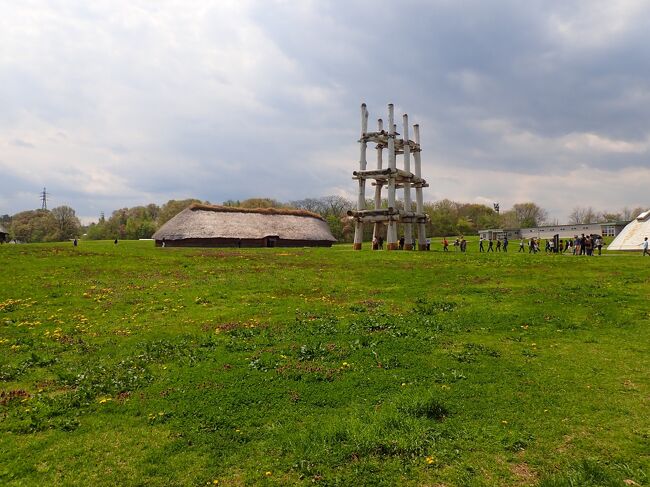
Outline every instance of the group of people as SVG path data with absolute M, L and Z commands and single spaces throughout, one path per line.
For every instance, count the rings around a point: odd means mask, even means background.
M 569 251 L 574 255 L 586 255 L 590 256 L 595 255 L 595 251 L 598 250 L 598 255 L 602 255 L 602 249 L 604 241 L 601 235 L 586 235 L 582 234 L 581 236 L 575 236 L 571 239 L 552 239 L 546 239 L 544 250 L 547 253 L 565 253 Z M 502 239 L 489 239 L 482 237 L 479 240 L 479 252 L 500 252 L 503 248 L 503 252 L 507 252 L 509 242 L 507 236 Z M 534 253 L 541 252 L 541 248 L 543 240 L 539 238 L 534 237 L 527 240 L 522 238 L 519 243 L 519 253 L 525 252 L 527 247 L 529 253 Z M 487 242 L 487 251 L 485 248 L 485 242 Z
M 507 252 L 509 243 L 507 236 L 504 236 L 503 240 L 499 239 L 488 239 L 481 237 L 479 240 L 479 252 L 501 252 L 503 248 L 503 252 Z M 485 248 L 485 244 L 486 240 L 488 243 L 487 251 Z
M 556 247 L 556 239 L 547 239 L 544 248 L 546 253 L 563 253 L 570 252 L 574 255 L 581 255 L 594 256 L 596 251 L 601 256 L 604 243 L 603 237 L 599 235 L 587 235 L 583 234 L 569 239 L 558 239 Z M 479 252 L 508 252 L 509 241 L 507 235 L 502 238 L 490 239 L 479 237 Z M 526 239 L 522 238 L 519 243 L 519 252 L 526 252 L 526 245 L 529 253 L 541 253 L 542 239 L 533 237 L 526 244 Z M 463 235 L 454 240 L 453 245 L 456 251 L 467 252 L 467 242 Z M 376 235 L 372 241 L 372 249 L 377 250 L 383 250 L 384 238 Z M 643 256 L 650 255 L 648 236 L 641 244 L 643 251 Z M 444 251 L 449 252 L 449 240 L 445 236 L 441 242 Z M 406 239 L 402 236 L 398 241 L 399 249 L 404 249 Z M 427 238 L 426 243 L 429 251 L 431 239 Z M 415 240 L 412 241 L 413 249 L 415 249 Z
M 575 236 L 570 239 L 558 239 L 557 244 L 555 239 L 547 239 L 544 249 L 546 253 L 563 253 L 570 252 L 574 255 L 583 255 L 594 256 L 597 249 L 598 255 L 602 255 L 602 249 L 604 241 L 601 235 L 586 235 L 582 234 L 581 236 Z M 531 238 L 528 244 L 528 253 L 536 253 L 541 251 L 541 239 Z M 520 243 L 519 253 L 524 251 L 524 238 Z
M 383 250 L 384 240 L 383 236 L 374 236 L 372 240 L 372 250 Z M 403 235 L 398 241 L 398 250 L 404 250 L 406 242 L 405 238 Z M 416 250 L 416 241 L 414 237 L 411 242 L 412 246 L 412 250 Z M 426 238 L 426 244 L 427 250 L 430 250 L 430 239 Z

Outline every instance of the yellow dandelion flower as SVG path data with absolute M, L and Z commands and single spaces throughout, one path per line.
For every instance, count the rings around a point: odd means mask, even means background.
M 427 456 L 425 460 L 428 465 L 430 465 L 434 463 L 434 460 L 432 456 Z
M 270 471 L 266 471 L 265 473 L 265 477 L 266 475 L 267 477 L 272 475 L 272 472 Z

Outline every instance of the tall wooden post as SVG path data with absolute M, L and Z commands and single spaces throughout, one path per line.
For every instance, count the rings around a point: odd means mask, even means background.
M 404 172 L 411 173 L 410 162 L 411 158 L 410 156 L 409 133 L 408 114 L 403 114 L 403 138 L 404 144 L 403 148 Z M 412 213 L 411 192 L 411 180 L 404 180 L 404 210 L 408 213 Z M 412 223 L 408 222 L 404 222 L 404 237 L 405 239 L 404 250 L 413 250 L 413 243 Z
M 359 166 L 360 171 L 365 171 L 367 164 L 366 156 L 367 150 L 367 143 L 366 138 L 368 122 L 368 113 L 365 102 L 361 106 L 361 123 L 362 127 L 361 134 L 361 144 Z M 361 250 L 363 238 L 363 222 L 358 220 L 355 223 L 354 250 Z M 361 211 L 365 209 L 365 177 L 359 177 L 359 186 L 358 193 L 357 210 Z
M 375 210 L 379 210 L 381 207 L 381 199 L 382 187 L 383 185 L 381 181 L 376 181 L 375 186 L 375 191 L 374 202 Z M 377 170 L 383 169 L 383 145 L 379 142 L 376 147 L 377 153 Z M 373 229 L 373 241 L 375 238 L 379 238 L 381 230 L 381 222 L 375 222 Z M 383 120 L 378 118 L 378 131 L 380 134 L 383 130 Z
M 388 127 L 389 125 L 388 142 L 389 169 L 392 171 L 388 178 L 388 207 L 394 209 L 396 206 L 395 198 L 396 188 L 396 166 L 395 143 L 396 130 L 394 122 L 394 107 L 392 103 L 388 105 L 389 116 Z M 397 223 L 391 216 L 388 222 L 387 241 L 387 250 L 394 250 L 398 248 L 397 239 Z
M 422 190 L 429 185 L 421 176 L 421 158 L 420 133 L 418 124 L 413 126 L 414 142 L 409 139 L 410 126 L 408 116 L 403 114 L 403 138 L 397 139 L 398 135 L 393 103 L 388 105 L 388 125 L 384 130 L 384 122 L 379 118 L 377 131 L 368 132 L 368 119 L 369 113 L 364 102 L 361 107 L 361 128 L 359 169 L 353 172 L 354 179 L 358 180 L 358 198 L 355 210 L 348 210 L 348 215 L 354 218 L 355 231 L 353 248 L 358 251 L 362 249 L 364 224 L 373 223 L 373 241 L 383 230 L 383 225 L 387 226 L 386 236 L 387 250 L 394 250 L 398 248 L 399 224 L 403 224 L 404 230 L 405 249 L 410 250 L 414 248 L 414 233 L 417 225 L 418 249 L 426 250 L 426 224 L 430 219 L 424 212 Z M 376 169 L 367 170 L 367 143 L 376 143 L 377 165 Z M 365 190 L 368 178 L 375 183 L 373 209 L 367 209 Z M 401 212 L 397 207 L 397 189 L 404 189 L 404 208 Z M 387 187 L 388 208 L 382 208 L 382 195 L 384 186 Z M 404 155 L 404 167 L 398 169 L 396 159 L 398 153 Z M 388 149 L 388 159 L 387 168 L 383 167 L 383 149 Z M 415 212 L 413 207 L 412 188 L 415 188 Z M 413 173 L 411 158 L 414 162 Z
M 417 147 L 414 153 L 414 159 L 415 173 L 416 178 L 421 179 L 421 159 L 420 136 L 419 124 L 414 124 L 414 137 Z M 418 250 L 427 250 L 426 243 L 426 224 L 423 222 L 418 222 Z M 424 213 L 423 205 L 423 198 L 422 183 L 418 182 L 416 189 L 416 211 L 419 215 Z

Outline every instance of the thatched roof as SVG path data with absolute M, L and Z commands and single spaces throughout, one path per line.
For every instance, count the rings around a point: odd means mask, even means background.
M 302 216 L 315 218 L 325 221 L 321 215 L 306 210 L 277 208 L 245 208 L 225 206 L 198 204 L 194 203 L 188 208 L 194 211 L 198 210 L 218 212 L 237 213 L 254 213 L 270 215 L 283 215 Z
M 641 245 L 645 237 L 650 238 L 650 210 L 642 213 L 629 223 L 616 237 L 608 246 L 608 250 L 641 250 Z
M 249 209 L 202 205 L 192 205 L 178 214 L 162 226 L 152 237 L 156 240 L 209 239 L 223 238 L 228 239 L 261 239 L 271 236 L 276 236 L 284 240 L 337 241 L 332 235 L 328 225 L 320 216 L 313 213 L 301 210 L 292 210 L 268 208 L 262 209 Z

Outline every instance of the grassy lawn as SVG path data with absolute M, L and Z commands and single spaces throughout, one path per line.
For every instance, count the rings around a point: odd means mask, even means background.
M 479 254 L 473 241 L 468 252 L 354 252 L 346 244 L 330 249 L 155 249 L 152 242 L 82 242 L 76 250 L 71 244 L 4 245 L 0 247 L 0 477 L 1 485 L 233 485 L 425 485 L 452 486 L 537 485 L 547 486 L 650 485 L 650 259 L 628 254 L 607 254 L 595 258 L 519 253 L 514 240 L 508 254 Z

